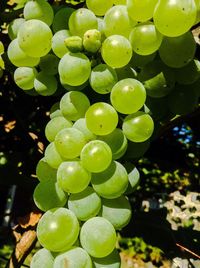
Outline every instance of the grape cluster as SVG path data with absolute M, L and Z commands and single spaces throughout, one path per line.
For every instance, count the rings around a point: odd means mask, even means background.
M 61 268 L 120 267 L 120 259 L 116 248 L 116 230 L 120 230 L 129 223 L 131 216 L 131 206 L 126 196 L 134 191 L 138 184 L 140 175 L 137 169 L 129 160 L 139 158 L 147 149 L 156 125 L 179 114 L 184 114 L 194 109 L 197 105 L 199 96 L 200 63 L 195 57 L 196 44 L 190 28 L 200 21 L 200 0 L 144 0 L 86 0 L 86 6 L 75 10 L 65 6 L 54 10 L 50 4 L 44 0 L 30 0 L 24 5 L 23 18 L 16 19 L 9 25 L 8 32 L 12 40 L 8 48 L 8 58 L 17 68 L 14 73 L 14 79 L 17 85 L 27 92 L 48 96 L 60 91 L 67 91 L 51 110 L 50 119 L 45 129 L 45 134 L 49 143 L 42 158 L 37 165 L 36 172 L 39 182 L 34 192 L 34 201 L 38 208 L 45 212 L 37 225 L 37 237 L 43 247 L 34 256 L 30 267 Z

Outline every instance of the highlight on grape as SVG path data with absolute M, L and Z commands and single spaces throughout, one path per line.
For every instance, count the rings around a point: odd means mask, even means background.
M 30 268 L 69 268 L 120 267 L 120 257 L 116 248 L 117 232 L 126 226 L 130 221 L 132 213 L 128 195 L 136 190 L 140 180 L 139 170 L 131 163 L 143 155 L 156 135 L 159 125 L 177 115 L 186 114 L 196 107 L 200 93 L 197 83 L 200 78 L 200 62 L 195 58 L 196 44 L 190 28 L 200 21 L 200 0 L 86 0 L 80 9 L 69 7 L 67 3 L 57 9 L 46 0 L 31 0 L 24 3 L 23 16 L 11 22 L 8 28 L 8 33 L 11 40 L 7 50 L 8 59 L 16 67 L 13 76 L 16 85 L 30 95 L 60 96 L 60 101 L 53 106 L 50 112 L 50 119 L 45 128 L 45 135 L 49 143 L 41 160 L 37 163 L 36 174 L 39 182 L 35 189 L 33 197 L 36 205 L 44 213 L 37 226 L 37 236 L 42 248 L 33 257 Z M 4 51 L 3 44 L 0 43 L 0 54 Z M 2 64 L 0 64 L 0 76 L 3 69 Z

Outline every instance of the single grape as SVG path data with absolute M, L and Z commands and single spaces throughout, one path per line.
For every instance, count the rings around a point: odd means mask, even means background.
M 137 23 L 137 22 L 132 22 L 129 16 L 127 11 L 127 7 L 124 5 L 118 5 L 114 6 L 107 11 L 104 17 L 104 32 L 106 36 L 107 37 L 113 35 L 121 35 L 127 38 L 129 38 L 130 33 L 132 29 Z
M 128 186 L 128 175 L 125 168 L 124 169 L 123 165 L 116 161 L 115 161 L 111 163 L 111 164 L 107 169 L 102 172 L 98 173 L 92 174 L 92 178 L 91 182 L 94 189 L 100 196 L 108 199 L 112 199 L 120 197 L 125 191 Z
M 59 108 L 60 102 L 55 102 L 57 103 L 54 103 L 50 109 L 50 119 L 54 119 L 53 118 L 58 116 L 62 116 L 62 114 Z
M 140 22 L 144 22 L 152 18 L 153 17 L 154 9 L 158 1 L 159 0 L 142 0 L 144 1 L 138 0 L 127 0 L 126 5 L 127 3 L 127 8 L 129 16 L 134 20 Z
M 63 7 L 59 9 L 56 13 L 53 20 L 52 27 L 52 28 L 54 32 L 55 33 L 61 30 L 65 30 L 68 29 L 68 24 L 69 18 L 74 10 L 73 8 L 69 7 Z
M 90 29 L 92 30 L 88 30 L 84 33 L 83 40 L 83 45 L 85 50 L 92 53 L 95 53 L 100 49 L 101 45 L 101 32 L 96 29 Z
M 68 208 L 72 211 L 73 211 L 76 216 L 79 220 L 84 221 L 88 220 L 88 219 L 96 216 L 100 210 L 101 208 L 101 199 L 93 189 L 92 187 L 88 186 L 86 189 L 79 193 L 73 194 L 71 194 L 68 200 Z
M 45 128 L 45 135 L 47 139 L 49 142 L 53 142 L 55 139 L 55 137 L 59 131 L 65 128 L 72 127 L 72 125 L 73 125 L 71 121 L 62 116 L 58 116 L 56 117 L 51 119 L 47 124 Z
M 77 193 L 81 192 L 87 187 L 90 182 L 91 178 L 91 176 L 90 172 L 86 170 L 80 161 L 66 161 L 68 162 L 63 162 L 59 167 L 57 173 L 57 181 L 59 186 L 66 192 L 73 193 Z
M 51 179 L 50 180 L 46 180 L 39 183 L 36 187 L 33 194 L 33 198 L 36 205 L 40 210 L 45 211 L 46 211 L 52 208 L 58 207 L 62 207 L 66 204 L 67 200 L 67 198 L 63 190 L 59 187 L 57 183 Z
M 72 91 L 67 93 L 61 98 L 60 103 L 60 109 L 62 113 L 66 118 L 70 120 L 75 121 L 85 116 L 85 114 L 87 110 L 90 106 L 90 102 L 86 95 L 78 91 Z
M 97 29 L 98 27 L 97 19 L 95 15 L 92 11 L 85 8 L 80 8 L 78 9 L 72 13 L 69 19 L 69 24 L 68 24 L 70 32 L 73 34 L 71 35 L 77 35 L 81 37 L 83 37 L 84 33 L 88 30 L 93 29 Z
M 64 42 L 65 44 L 65 45 L 70 52 L 75 52 L 73 53 L 80 52 L 83 50 L 83 39 L 79 36 L 69 36 L 71 37 L 67 37 Z
M 60 61 L 58 69 L 59 71 L 60 78 L 63 84 L 64 83 L 68 84 L 71 86 L 77 86 L 81 85 L 87 81 L 90 75 L 91 69 L 91 65 L 89 60 L 87 56 L 86 56 L 82 53 L 74 53 L 68 52 L 70 53 L 65 54 Z
M 83 133 L 86 140 L 88 142 L 92 140 L 95 140 L 96 139 L 96 135 L 91 132 L 88 128 L 86 124 L 86 120 L 85 118 L 82 118 L 78 119 L 75 123 L 74 121 L 73 128 L 75 128 L 79 130 Z
M 19 67 L 15 70 L 14 75 L 14 80 L 18 87 L 19 87 L 24 90 L 29 90 L 33 88 L 34 86 L 34 82 L 36 75 L 37 77 L 37 72 L 35 68 L 29 67 Z
M 49 26 L 52 24 L 54 16 L 54 14 L 52 6 L 45 0 L 34 0 L 26 2 L 23 11 L 24 18 L 27 20 L 34 19 L 40 20 L 44 22 Z
M 62 58 L 68 51 L 69 53 L 69 51 L 65 44 L 65 39 L 71 36 L 71 32 L 70 34 L 69 30 L 61 30 L 57 32 L 53 35 L 52 42 L 52 49 L 54 53 L 57 57 Z
M 56 91 L 58 86 L 56 77 L 52 75 L 48 75 L 42 71 L 39 73 L 38 73 L 34 80 L 34 87 L 38 94 L 42 95 L 43 96 L 48 96 L 53 95 Z
M 31 260 L 30 268 L 39 268 L 37 267 L 44 268 L 53 268 L 54 258 L 51 252 L 48 250 L 44 248 L 43 248 L 39 250 L 38 250 L 33 256 Z
M 154 24 L 149 22 L 150 23 L 140 24 L 134 27 L 130 33 L 129 39 L 132 46 L 134 52 L 136 52 L 136 53 L 144 56 L 149 55 L 157 51 L 159 48 L 162 42 L 163 37 L 162 34 L 159 33 Z
M 17 39 L 20 47 L 28 56 L 35 57 L 41 57 L 46 55 L 51 49 L 52 34 L 51 30 L 46 23 L 43 22 L 39 20 L 33 19 L 32 19 L 23 23 L 19 29 L 18 35 Z
M 68 209 L 64 208 L 54 208 L 44 213 L 39 222 L 37 226 L 37 236 L 40 243 L 43 247 L 51 251 L 60 252 L 65 250 L 69 248 L 74 244 L 78 237 L 79 231 L 79 224 L 77 219 L 74 213 Z
M 106 94 L 110 92 L 112 88 L 118 80 L 116 71 L 112 68 L 105 64 L 99 64 L 92 69 L 90 77 L 90 84 L 93 90 L 98 93 L 102 94 Z
M 81 229 L 80 234 L 80 241 L 83 248 L 93 257 L 101 258 L 106 256 L 108 255 L 114 250 L 116 241 L 116 233 L 114 228 L 111 223 L 107 220 L 101 217 L 93 217 L 84 223 Z
M 66 159 L 72 159 L 77 157 L 80 155 L 81 151 L 84 146 L 86 142 L 85 137 L 84 139 L 84 134 L 82 134 L 82 132 L 75 128 L 65 128 L 58 132 L 58 133 L 55 138 L 55 144 L 56 148 L 61 156 Z
M 17 38 L 17 36 L 19 29 L 21 26 L 25 21 L 25 19 L 23 18 L 17 18 L 15 19 L 9 24 L 8 29 L 8 34 L 10 39 L 13 40 L 16 38 Z
M 136 112 L 144 105 L 146 98 L 146 92 L 144 87 L 142 83 L 139 81 L 135 79 L 128 78 L 126 79 L 120 80 L 120 81 L 116 83 L 112 89 L 110 97 L 111 102 L 114 108 L 119 112 L 125 114 L 130 114 Z
M 161 0 L 163 1 L 158 1 L 158 3 L 155 8 L 153 17 L 155 25 L 159 32 L 166 36 L 173 37 L 179 36 L 187 32 L 193 25 L 195 23 L 197 11 L 196 7 L 195 2 L 194 0 L 175 0 L 171 1 L 167 0 Z
M 154 128 L 154 124 L 153 120 L 150 115 L 140 111 L 136 112 L 136 113 L 129 115 L 125 118 L 122 126 L 123 132 L 128 139 L 134 142 L 143 142 L 150 138 L 153 132 Z
M 39 58 L 29 56 L 25 54 L 23 50 L 19 47 L 18 40 L 19 39 L 13 39 L 15 40 L 11 41 L 8 47 L 7 51 L 8 57 L 12 64 L 18 67 L 32 67 L 37 66 L 40 60 Z
M 125 153 L 127 149 L 127 144 L 128 146 L 127 140 L 121 129 L 117 128 L 113 131 L 113 132 L 107 135 L 101 136 L 100 136 L 97 138 L 107 143 L 111 149 L 112 153 L 112 158 L 115 160 L 121 158 Z
M 47 164 L 46 160 L 44 156 L 42 159 L 41 158 L 37 164 L 36 169 L 36 175 L 39 181 L 46 181 L 50 180 L 55 181 L 56 179 L 57 170 L 48 165 L 48 162 Z
M 189 32 L 177 37 L 164 37 L 161 45 L 159 49 L 159 54 L 161 59 L 164 63 L 170 67 L 175 68 L 180 68 L 188 64 L 194 57 L 196 49 L 196 45 L 195 40 L 191 32 Z
M 92 258 L 93 263 L 94 267 L 95 268 L 120 268 L 121 266 L 121 261 L 120 256 L 117 250 L 115 249 L 114 248 L 113 252 L 106 256 L 107 257 L 101 258 Z
M 111 8 L 113 4 L 112 0 L 86 0 L 86 4 L 88 9 L 94 12 L 95 15 L 100 16 L 104 16 L 107 10 Z
M 93 268 L 92 262 L 90 257 L 86 251 L 80 247 L 74 247 L 61 254 L 57 255 L 54 262 L 53 268 Z
M 55 75 L 59 72 L 58 71 L 59 58 L 52 54 L 49 54 L 45 56 L 40 59 L 40 61 L 39 66 L 42 72 L 49 75 Z
M 132 48 L 130 43 L 128 39 L 123 36 L 119 35 L 111 35 L 105 39 L 102 45 L 101 52 L 102 57 L 106 64 L 114 68 L 120 68 L 128 64 L 132 56 Z
M 114 108 L 110 105 L 101 101 L 90 106 L 86 113 L 85 117 L 86 119 L 86 124 L 89 130 L 93 133 L 97 135 L 106 135 L 112 132 L 116 127 L 118 123 L 118 115 Z
M 108 199 L 102 198 L 102 207 L 101 211 L 99 215 L 108 220 L 109 220 L 116 230 L 120 230 L 128 224 L 131 218 L 131 207 L 128 199 L 124 196 L 123 195 L 119 197 L 114 199 Z
M 137 188 L 139 184 L 140 180 L 140 174 L 137 168 L 133 165 L 132 167 L 132 164 L 130 168 L 131 170 L 125 166 L 125 167 L 128 172 L 128 177 L 129 183 L 127 188 L 125 192 L 126 195 L 128 195 L 134 192 Z
M 83 148 L 81 152 L 81 160 L 84 167 L 91 172 L 98 173 L 96 172 L 100 172 L 104 170 L 110 165 L 112 158 L 112 152 L 110 148 L 105 142 L 98 140 L 94 140 L 89 142 L 88 142 Z
M 192 84 L 197 81 L 200 77 L 200 62 L 196 59 L 194 59 L 185 66 L 181 68 L 177 68 L 175 74 L 176 81 L 181 84 L 186 84 L 184 85 Z
M 119 81 L 124 79 L 131 78 L 135 78 L 136 80 L 137 76 L 137 73 L 135 69 L 134 69 L 130 63 L 125 66 L 121 68 L 116 68 L 115 70 L 117 74 L 118 79 Z
M 45 153 L 45 159 L 46 161 L 49 166 L 55 169 L 57 169 L 62 162 L 63 162 L 63 158 L 60 155 L 57 150 L 54 142 L 50 143 L 46 148 Z

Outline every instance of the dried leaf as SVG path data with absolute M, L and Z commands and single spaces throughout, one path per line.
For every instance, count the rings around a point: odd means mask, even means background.
M 27 216 L 21 217 L 19 217 L 18 220 L 19 224 L 21 227 L 26 229 L 27 228 L 30 226 L 35 226 L 38 222 L 40 218 L 42 215 L 42 213 L 40 212 L 30 212 L 32 213 L 25 215 Z

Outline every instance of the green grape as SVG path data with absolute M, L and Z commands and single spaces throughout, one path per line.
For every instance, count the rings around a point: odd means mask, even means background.
M 86 0 L 86 2 L 87 8 L 93 12 L 94 12 L 95 15 L 100 16 L 104 16 L 107 10 L 109 10 L 111 8 L 113 4 L 112 0 Z
M 106 64 L 114 68 L 120 68 L 128 64 L 132 56 L 132 48 L 130 43 L 128 39 L 127 40 L 124 36 L 118 35 L 111 35 L 105 39 L 102 45 L 101 52 L 102 57 Z
M 93 29 L 89 30 L 84 33 L 83 40 L 83 45 L 85 50 L 92 53 L 95 53 L 100 49 L 101 45 L 101 32 L 96 29 Z
M 113 252 L 106 256 L 107 257 L 101 258 L 92 258 L 93 263 L 94 267 L 95 268 L 120 268 L 121 266 L 121 261 L 120 256 L 117 250 L 115 249 L 114 248 Z
M 97 19 L 95 15 L 92 11 L 85 8 L 80 8 L 78 9 L 72 13 L 69 19 L 69 24 L 68 24 L 70 32 L 73 34 L 71 35 L 77 35 L 81 37 L 83 37 L 84 33 L 88 30 L 92 29 L 96 29 L 98 28 L 98 24 Z
M 52 54 L 49 54 L 45 56 L 40 59 L 40 61 L 39 66 L 42 72 L 49 75 L 56 75 L 58 72 L 58 66 L 59 60 L 56 56 Z
M 21 26 L 25 21 L 25 19 L 23 18 L 17 18 L 15 19 L 9 24 L 8 29 L 8 34 L 10 39 L 13 40 L 16 38 L 17 38 L 17 36 L 19 29 Z
M 131 32 L 129 38 L 131 44 L 134 52 L 140 55 L 147 56 L 145 55 L 149 55 L 157 51 L 159 48 L 162 42 L 163 36 L 158 32 L 153 23 L 147 22 L 149 23 L 141 24 L 140 24 L 134 27 Z
M 116 83 L 112 89 L 110 97 L 111 102 L 114 108 L 119 112 L 125 114 L 130 114 L 136 112 L 144 105 L 146 98 L 146 92 L 144 87 L 142 83 L 139 81 L 135 79 L 128 78 L 126 79 L 120 80 L 120 81 Z
M 144 22 L 152 18 L 153 16 L 154 9 L 158 1 L 159 0 L 142 0 L 144 1 L 138 0 L 127 0 L 127 10 L 130 17 L 134 20 L 140 22 Z
M 51 6 L 46 0 L 34 0 L 26 2 L 26 3 L 23 10 L 24 17 L 26 20 L 35 19 L 40 20 L 44 22 L 49 26 L 52 24 L 54 16 L 53 8 Z
M 121 35 L 127 38 L 128 38 L 133 26 L 134 26 L 138 23 L 136 22 L 131 21 L 127 11 L 127 9 L 125 5 L 117 5 L 115 6 L 114 6 L 107 11 L 104 17 L 104 32 L 106 36 L 107 37 L 113 35 Z
M 44 248 L 43 248 L 39 250 L 33 255 L 30 266 L 30 268 L 39 268 L 37 267 L 44 268 L 53 268 L 54 260 L 54 258 L 51 252 Z
M 88 170 L 95 173 L 100 172 L 106 169 L 110 164 L 112 160 L 112 152 L 110 148 L 105 142 L 98 140 L 94 140 L 89 142 L 82 148 L 81 155 L 80 155 L 83 166 Z
M 79 247 L 73 247 L 67 251 L 58 255 L 55 259 L 54 263 L 53 268 L 93 268 L 92 262 L 90 257 L 87 252 L 83 249 Z
M 68 90 L 69 91 L 81 91 L 87 87 L 89 83 L 88 80 L 84 83 L 78 86 L 72 86 L 67 84 L 63 82 L 62 79 L 60 79 L 61 81 L 60 81 L 64 89 Z
M 176 68 L 180 68 L 188 64 L 194 57 L 196 49 L 196 45 L 195 40 L 191 32 L 188 32 L 178 37 L 164 37 L 161 45 L 159 49 L 159 54 L 161 59 L 164 63 L 170 67 Z
M 131 170 L 128 174 L 128 178 L 129 182 L 127 189 L 126 188 L 125 194 L 129 195 L 130 194 L 134 192 L 137 188 L 139 184 L 140 180 L 140 174 L 137 168 L 133 165 L 133 168 L 131 164 Z M 127 166 L 126 169 L 128 170 Z
M 153 98 L 158 98 L 166 96 L 173 88 L 175 84 L 175 80 L 174 69 L 172 69 L 163 64 L 160 60 L 155 60 L 145 65 L 138 76 L 139 79 L 142 80 L 148 96 L 155 97 Z
M 119 81 L 127 78 L 137 78 L 137 73 L 132 67 L 130 64 L 127 64 L 127 65 L 121 68 L 116 68 L 115 70 L 117 74 L 118 79 Z
M 14 75 L 14 80 L 18 87 L 19 87 L 24 90 L 29 90 L 33 88 L 34 86 L 34 80 L 37 74 L 37 72 L 35 68 L 29 67 L 19 67 L 15 70 Z
M 57 181 L 59 186 L 66 192 L 73 193 L 77 193 L 81 192 L 87 187 L 90 182 L 91 178 L 91 176 L 90 172 L 86 170 L 80 161 L 66 161 L 68 162 L 63 162 L 59 167 L 57 173 Z
M 12 64 L 18 67 L 33 67 L 39 64 L 40 59 L 35 57 L 34 58 L 25 54 L 23 50 L 19 47 L 18 41 L 19 40 L 15 39 L 9 44 L 7 51 L 8 57 Z
M 104 31 L 104 22 L 103 17 L 97 17 L 98 26 L 98 30 L 101 34 L 101 41 L 103 42 L 104 41 L 106 37 Z
M 196 59 L 194 59 L 185 66 L 181 68 L 176 69 L 175 76 L 177 82 L 181 84 L 185 84 L 186 85 L 191 84 L 198 80 L 200 77 L 200 62 Z
M 19 29 L 18 35 L 17 39 L 20 47 L 28 56 L 37 57 L 41 57 L 47 55 L 51 48 L 52 33 L 51 30 L 46 23 L 43 22 L 39 20 L 33 19 L 32 19 L 23 23 Z
M 33 194 L 33 197 L 35 204 L 40 210 L 45 211 L 46 211 L 52 208 L 58 207 L 62 207 L 66 204 L 67 200 L 67 198 L 63 190 L 59 187 L 57 183 L 51 179 L 52 180 L 46 180 L 39 183 L 36 187 Z
M 200 21 L 200 1 L 198 0 L 194 0 L 196 5 L 197 13 L 195 24 L 199 23 Z
M 149 148 L 150 144 L 150 142 L 151 141 L 147 140 L 143 142 L 136 142 L 138 143 L 134 142 L 128 141 L 128 145 L 127 150 L 124 156 L 124 159 L 128 160 L 128 159 L 132 160 L 133 159 L 138 159 L 142 157 L 146 152 Z
M 155 8 L 153 17 L 155 25 L 159 32 L 166 36 L 173 37 L 179 36 L 185 33 L 192 27 L 195 22 L 197 9 L 196 8 L 195 1 L 193 0 L 175 0 L 171 1 L 167 0 L 161 0 L 163 1 L 158 1 L 158 3 Z
M 41 245 L 45 248 L 51 251 L 58 252 L 65 250 L 71 247 L 76 241 L 78 237 L 79 233 L 79 224 L 77 219 L 74 213 L 68 209 L 64 208 L 54 208 L 44 213 L 39 222 L 37 226 L 37 237 Z
M 111 149 L 112 153 L 112 158 L 115 160 L 120 158 L 125 154 L 127 147 L 127 140 L 121 129 L 117 128 L 113 131 L 113 132 L 107 135 L 101 136 L 100 135 L 99 139 L 107 143 Z
M 49 142 L 53 142 L 55 139 L 55 137 L 59 131 L 65 128 L 72 127 L 72 125 L 73 125 L 71 121 L 62 116 L 58 116 L 56 117 L 51 119 L 47 124 L 45 128 L 45 135 L 47 139 Z
M 65 44 L 65 45 L 70 52 L 81 52 L 83 49 L 83 41 L 81 37 L 77 36 L 71 36 L 67 38 L 66 38 L 64 42 Z
M 86 120 L 85 118 L 81 118 L 79 119 L 73 124 L 73 128 L 75 128 L 81 131 L 84 135 L 86 141 L 88 142 L 92 140 L 95 140 L 96 139 L 96 135 L 91 132 L 88 128 L 86 124 Z
M 126 5 L 126 0 L 113 0 L 113 4 L 116 5 Z
M 52 42 L 52 49 L 54 53 L 57 57 L 62 58 L 68 51 L 69 53 L 69 51 L 65 44 L 65 39 L 71 36 L 70 32 L 67 30 L 61 30 L 57 32 L 53 35 Z
M 80 233 L 80 241 L 83 248 L 93 257 L 100 258 L 104 257 L 108 255 L 114 250 L 116 242 L 116 233 L 114 228 L 111 223 L 107 220 L 101 217 L 93 217 L 85 222 L 82 227 Z
M 56 179 L 57 170 L 48 165 L 48 162 L 47 164 L 46 160 L 44 156 L 42 159 L 41 158 L 37 164 L 36 169 L 36 175 L 39 181 L 41 181 L 41 182 L 50 180 L 55 181 Z
M 58 86 L 56 77 L 52 75 L 48 75 L 42 71 L 39 73 L 38 73 L 34 80 L 34 87 L 38 94 L 42 95 L 43 96 L 48 96 L 53 95 L 56 91 Z
M 99 102 L 90 106 L 86 113 L 85 117 L 86 119 L 86 124 L 89 130 L 93 133 L 97 135 L 106 135 L 112 132 L 116 127 L 118 123 L 118 115 L 114 108 L 110 105 L 104 102 Z
M 54 142 L 50 143 L 46 148 L 45 153 L 45 159 L 48 165 L 56 170 L 59 166 L 63 161 L 62 157 L 60 155 L 57 150 Z
M 60 31 L 60 30 L 64 30 L 68 29 L 68 24 L 69 18 L 74 10 L 73 8 L 68 7 L 64 7 L 60 9 L 56 12 L 56 13 L 54 17 L 52 25 L 52 30 L 53 28 L 54 33 Z
M 100 217 L 101 216 L 111 222 L 111 223 L 114 227 L 116 230 L 120 230 L 128 224 L 131 218 L 131 207 L 128 199 L 124 196 L 123 195 L 119 197 L 114 199 L 106 199 L 102 198 L 102 208 L 100 213 Z
M 78 91 L 70 91 L 72 92 L 68 92 L 61 98 L 60 103 L 60 109 L 62 113 L 66 118 L 70 120 L 75 121 L 85 116 L 85 114 L 87 110 L 90 106 L 90 102 L 86 95 Z
M 81 85 L 87 81 L 90 75 L 91 71 L 91 65 L 89 60 L 87 56 L 86 56 L 82 53 L 73 53 L 69 52 L 62 57 L 60 61 L 59 66 L 58 68 L 61 81 L 72 86 L 77 86 Z
M 176 115 L 181 115 L 186 114 L 191 112 L 197 107 L 198 101 L 198 97 L 194 89 L 190 88 L 190 90 L 186 85 L 185 87 L 181 85 L 177 85 L 171 93 L 168 98 L 168 105 L 171 112 Z
M 129 115 L 125 118 L 122 126 L 123 132 L 128 139 L 134 142 L 143 142 L 150 138 L 153 132 L 154 128 L 154 123 L 150 115 L 147 114 L 143 112 L 140 111 L 133 114 Z
M 1 56 L 4 52 L 5 51 L 3 43 L 0 41 L 0 54 Z
M 79 156 L 81 151 L 84 146 L 86 142 L 85 137 L 84 139 L 84 134 L 82 134 L 82 132 L 75 128 L 65 128 L 58 132 L 58 133 L 55 138 L 55 144 L 56 148 L 61 156 L 67 159 L 73 159 Z
M 112 88 L 118 80 L 116 71 L 112 68 L 105 64 L 99 64 L 92 69 L 90 77 L 90 84 L 93 90 L 96 92 L 100 94 L 106 94 L 110 92 Z
M 111 163 L 111 164 L 107 169 L 102 172 L 96 173 L 97 174 L 92 174 L 92 178 L 91 182 L 94 189 L 97 193 L 100 196 L 108 199 L 112 199 L 120 197 L 125 191 L 128 185 L 128 175 L 123 165 L 116 161 L 115 161 Z
M 155 59 L 156 55 L 156 53 L 153 53 L 149 55 L 145 55 L 145 56 L 137 54 L 138 53 L 133 52 L 133 54 L 132 58 L 130 62 L 130 64 L 133 68 L 136 67 L 141 68 L 145 66 L 147 64 L 151 62 Z
M 86 189 L 79 193 L 73 194 L 71 194 L 68 200 L 68 208 L 72 211 L 73 211 L 77 218 L 82 221 L 86 221 L 90 218 L 94 217 L 97 215 L 101 208 L 101 199 L 93 189 L 92 187 L 88 186 Z
M 125 192 L 127 187 L 128 187 L 128 175 L 125 168 L 124 169 L 123 165 L 116 161 L 115 161 L 111 163 L 111 164 L 107 169 L 102 172 L 96 173 L 97 174 L 92 174 L 92 181 L 91 179 L 92 186 L 99 196 L 109 199 L 113 199 L 119 197 Z

